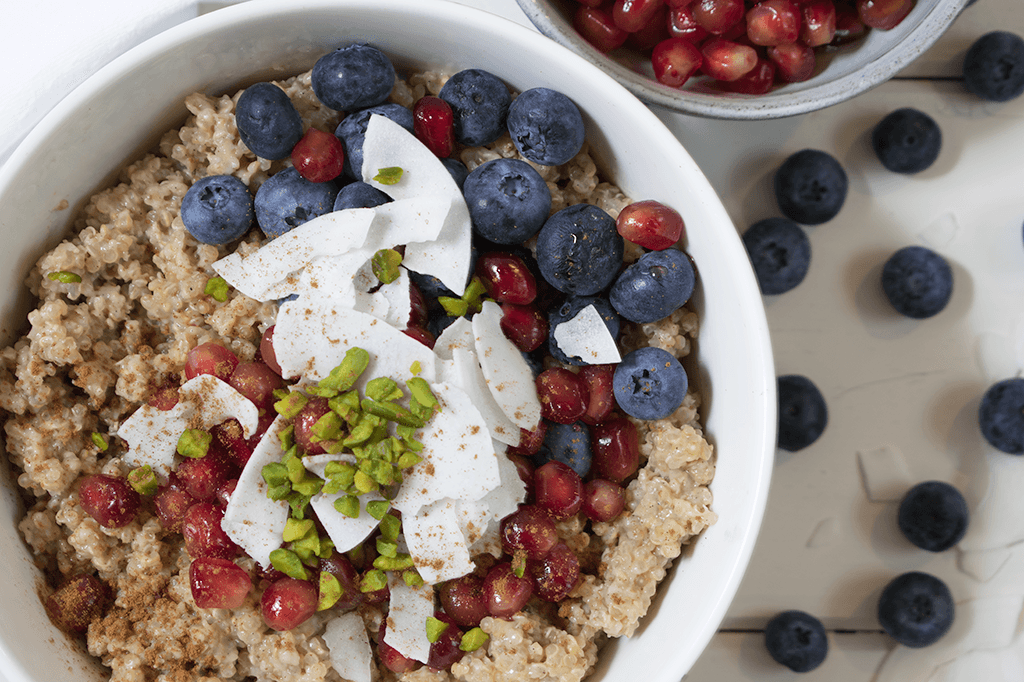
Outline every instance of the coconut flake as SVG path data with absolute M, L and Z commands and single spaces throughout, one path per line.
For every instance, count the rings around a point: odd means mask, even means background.
M 373 653 L 363 619 L 355 612 L 342 614 L 329 621 L 322 636 L 325 644 L 328 648 L 331 665 L 340 677 L 351 682 L 371 682 Z
M 555 326 L 552 333 L 556 344 L 569 358 L 579 358 L 584 364 L 602 364 L 617 363 L 622 360 L 615 340 L 611 335 L 603 318 L 592 303 L 584 308 L 571 319 Z
M 516 466 L 504 453 L 505 445 L 495 442 L 501 481 L 501 485 L 489 492 L 481 500 L 471 501 L 457 501 L 456 512 L 460 527 L 469 544 L 473 555 L 485 552 L 499 558 L 503 552 L 499 531 L 500 520 L 516 511 L 519 505 L 526 500 L 526 485 L 519 476 Z
M 360 512 L 358 517 L 353 518 L 339 512 L 334 507 L 335 500 L 343 497 L 343 493 L 327 494 L 320 493 L 311 497 L 310 504 L 338 552 L 345 552 L 361 544 L 373 531 L 379 525 L 379 521 L 369 514 L 366 509 L 366 502 L 377 501 L 385 499 L 378 492 L 374 491 L 360 496 Z M 328 463 L 333 462 L 357 463 L 355 456 L 348 454 L 325 454 L 304 456 L 302 462 L 306 469 L 317 476 L 326 480 L 325 470 Z
M 427 619 L 434 615 L 434 589 L 426 584 L 420 587 L 410 587 L 398 574 L 390 573 L 388 577 L 390 595 L 386 630 L 384 642 L 406 657 L 427 663 L 430 651 L 430 643 L 427 638 L 426 625 Z
M 417 515 L 403 516 L 402 527 L 408 548 L 418 572 L 427 584 L 434 584 L 466 575 L 474 569 L 466 539 L 461 530 L 455 506 L 456 501 L 451 499 L 441 499 L 421 509 Z
M 437 338 L 434 347 L 435 354 L 443 360 L 452 360 L 452 354 L 455 349 L 460 348 L 464 350 L 475 351 L 475 341 L 472 324 L 468 318 L 459 317 L 445 328 Z
M 540 406 L 532 371 L 519 350 L 501 331 L 500 324 L 502 313 L 500 306 L 492 301 L 485 301 L 481 311 L 472 318 L 472 326 L 475 337 L 476 353 L 490 392 L 506 416 L 519 427 L 529 430 L 535 429 L 540 420 Z
M 521 435 L 520 428 L 508 418 L 491 393 L 474 351 L 455 348 L 452 352 L 451 368 L 449 381 L 459 386 L 470 398 L 482 416 L 493 439 L 509 445 L 518 445 Z

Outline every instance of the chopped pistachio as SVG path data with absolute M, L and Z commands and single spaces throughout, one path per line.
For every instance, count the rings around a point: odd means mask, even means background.
M 390 508 L 390 503 L 385 500 L 373 500 L 366 503 L 367 511 L 371 516 L 379 521 L 385 516 Z
M 311 497 L 320 492 L 324 483 L 322 479 L 306 471 L 307 475 L 300 481 L 292 485 L 293 489 L 300 494 L 307 497 Z
M 364 393 L 366 397 L 375 401 L 392 401 L 401 398 L 403 394 L 396 381 L 388 377 L 377 377 L 367 382 L 364 388 Z
M 48 274 L 47 277 L 52 281 L 58 281 L 65 284 L 82 282 L 81 276 L 75 273 L 68 271 L 56 271 Z
M 379 487 L 378 483 L 369 475 L 362 471 L 356 471 L 354 478 L 354 485 L 357 491 L 364 494 L 377 490 Z
M 191 458 L 201 458 L 206 456 L 210 444 L 212 440 L 212 434 L 200 429 L 186 429 L 179 438 L 176 449 L 177 453 L 183 456 Z
M 319 586 L 319 599 L 317 609 L 319 611 L 325 610 L 335 605 L 344 593 L 344 589 L 341 585 L 336 576 L 328 571 L 323 571 L 320 573 Z
M 295 445 L 294 436 L 294 424 L 289 424 L 288 426 L 281 430 L 278 434 L 279 439 L 282 449 L 286 451 L 290 450 Z
M 285 542 L 291 542 L 296 541 L 304 537 L 308 532 L 314 528 L 314 523 L 312 519 L 299 520 L 292 518 L 288 518 L 282 537 Z
M 370 439 L 380 422 L 380 418 L 371 414 L 362 414 L 358 422 L 352 429 L 350 433 L 342 442 L 346 447 L 350 447 L 361 444 Z
M 308 401 L 306 395 L 298 391 L 288 392 L 288 395 L 274 403 L 274 408 L 277 413 L 288 419 L 294 419 L 301 411 Z
M 347 488 L 353 484 L 356 468 L 354 465 L 344 462 L 329 462 L 325 468 L 325 474 L 331 482 L 336 482 L 342 488 Z
M 412 397 L 416 402 L 426 407 L 432 407 L 438 404 L 438 400 L 432 391 L 427 381 L 419 377 L 412 377 L 406 381 L 406 385 L 409 390 Z
M 401 526 L 401 520 L 390 514 L 386 514 L 380 520 L 380 526 L 382 537 L 389 541 L 396 542 Z
M 378 170 L 377 174 L 374 176 L 373 180 L 384 185 L 395 185 L 401 180 L 404 170 L 400 167 L 386 167 Z
M 394 558 L 397 556 L 397 543 L 393 542 L 389 542 L 382 537 L 378 537 L 376 540 L 376 547 L 379 555 L 387 557 Z
M 271 551 L 270 556 L 271 563 L 274 568 L 288 576 L 297 579 L 304 580 L 308 580 L 309 575 L 305 567 L 296 553 L 290 550 L 281 548 Z
M 291 513 L 292 517 L 302 520 L 305 518 L 305 511 L 310 501 L 311 497 L 297 492 L 292 492 L 286 498 L 291 509 Z
M 422 370 L 421 364 L 417 359 L 410 365 L 410 373 L 417 377 L 420 374 Z
M 340 416 L 332 411 L 326 413 L 317 420 L 313 425 L 311 429 L 311 442 L 315 443 L 325 441 L 333 441 L 339 439 L 342 434 L 342 426 L 343 422 Z
M 282 462 L 286 467 L 288 474 L 288 478 L 293 485 L 299 483 L 304 479 L 307 472 L 302 462 L 301 458 L 296 455 L 296 449 L 294 448 L 287 452 L 282 458 Z
M 421 587 L 425 582 L 416 569 L 408 569 L 402 572 L 402 577 L 405 584 L 411 587 Z
M 133 489 L 141 495 L 153 495 L 159 490 L 159 482 L 156 475 L 151 466 L 147 464 L 134 469 L 129 472 L 126 479 Z
M 278 485 L 268 487 L 267 496 L 270 500 L 278 501 L 286 499 L 292 492 L 290 484 L 286 481 L 285 483 Z
M 449 624 L 430 615 L 426 620 L 426 632 L 428 641 L 432 644 L 437 642 L 449 626 Z
M 482 304 L 483 298 L 487 291 L 486 287 L 478 276 L 474 276 L 463 293 L 462 298 L 467 304 L 468 308 L 474 312 L 479 312 L 482 308 Z
M 406 426 L 412 426 L 416 428 L 420 428 L 424 425 L 424 421 L 409 410 L 399 405 L 388 402 L 380 402 L 368 398 L 362 400 L 360 404 L 364 412 Z
M 218 276 L 210 278 L 207 282 L 204 291 L 205 294 L 210 296 L 219 302 L 224 302 L 228 299 L 229 286 L 225 279 Z
M 466 315 L 470 311 L 467 302 L 459 298 L 445 296 L 441 296 L 437 299 L 447 314 L 453 317 L 461 317 Z
M 382 555 L 375 558 L 373 565 L 376 568 L 382 570 L 399 571 L 411 568 L 415 565 L 410 555 L 401 553 L 394 557 L 390 557 Z
M 334 503 L 334 506 L 337 511 L 351 518 L 358 518 L 360 510 L 359 506 L 359 501 L 357 497 L 353 495 L 345 495 L 347 496 L 337 498 Z
M 92 432 L 91 439 L 93 443 L 101 452 L 105 452 L 109 448 L 108 444 L 106 440 L 102 434 L 96 432 Z
M 279 462 L 265 464 L 261 470 L 261 474 L 265 482 L 271 487 L 283 485 L 288 482 L 288 472 L 287 467 Z
M 373 273 L 381 283 L 388 284 L 393 282 L 399 278 L 401 271 L 399 267 L 402 261 L 402 255 L 394 249 L 382 249 L 377 251 L 371 259 L 371 268 Z
M 369 363 L 369 354 L 366 350 L 359 348 L 349 348 L 340 364 L 331 370 L 328 376 L 318 382 L 320 388 L 340 393 L 349 390 L 367 367 Z
M 383 589 L 387 586 L 387 578 L 385 574 L 382 570 L 369 570 L 364 576 L 360 583 L 360 591 L 364 593 L 377 591 Z
M 479 626 L 471 629 L 464 633 L 461 639 L 460 646 L 460 650 L 468 652 L 475 651 L 484 645 L 489 640 L 489 636 Z
M 406 451 L 398 458 L 397 467 L 401 470 L 408 469 L 422 461 L 422 457 L 412 451 Z

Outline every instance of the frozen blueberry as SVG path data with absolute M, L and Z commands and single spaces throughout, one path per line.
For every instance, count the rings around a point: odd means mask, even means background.
M 538 234 L 536 245 L 538 266 L 544 279 L 555 288 L 565 293 L 581 295 L 594 295 L 610 284 L 617 274 L 622 261 L 624 246 L 622 237 L 617 232 L 615 222 L 605 211 L 593 205 L 580 203 L 570 206 L 555 213 L 547 220 Z
M 878 620 L 884 631 L 897 642 L 911 648 L 921 648 L 937 642 L 950 628 L 954 617 L 954 604 L 951 592 L 943 581 L 929 574 L 913 571 L 898 576 L 883 589 L 878 605 Z
M 558 306 L 551 309 L 548 316 L 549 324 L 549 331 L 548 348 L 551 355 L 560 362 L 572 365 L 581 365 L 585 364 L 579 356 L 568 357 L 555 342 L 554 330 L 558 325 L 571 320 L 586 307 L 593 305 L 605 323 L 609 333 L 613 339 L 617 339 L 620 331 L 620 321 L 618 316 L 608 300 L 602 297 L 570 296 Z
M 983 436 L 992 446 L 1005 453 L 1019 455 L 1024 453 L 1024 378 L 1014 378 L 997 382 L 988 389 L 982 398 L 979 411 L 979 423 Z
M 411 133 L 413 132 L 414 119 L 411 110 L 395 103 L 387 103 L 351 113 L 342 120 L 335 132 L 335 136 L 341 141 L 345 151 L 343 171 L 347 177 L 357 180 L 362 180 L 363 146 L 367 127 L 370 117 L 374 114 L 385 116 L 400 125 Z
M 747 251 L 762 293 L 775 295 L 784 293 L 794 288 L 802 282 L 808 271 L 811 254 L 810 242 L 803 229 L 788 218 L 774 217 L 759 221 L 750 227 L 741 237 Z
M 785 216 L 801 224 L 814 225 L 823 223 L 835 217 L 840 210 L 846 198 L 848 187 L 847 175 L 837 160 L 826 152 L 812 149 L 805 149 L 790 156 L 774 174 L 774 190 L 779 208 Z
M 462 162 L 452 158 L 443 158 L 441 161 L 456 183 L 460 191 L 464 191 L 465 182 L 469 174 L 469 170 Z
M 387 99 L 395 83 L 396 73 L 390 59 L 378 49 L 366 44 L 352 44 L 322 56 L 316 63 L 311 74 L 311 84 L 315 95 L 325 105 L 335 110 L 346 111 L 365 108 L 380 104 Z
M 918 110 L 911 108 L 902 108 L 894 111 L 883 118 L 874 128 L 872 134 L 872 144 L 875 152 L 884 167 L 893 172 L 907 174 L 917 173 L 930 167 L 937 158 L 941 148 L 942 140 L 941 130 L 933 118 Z
M 826 404 L 820 391 L 808 378 L 801 375 L 785 375 L 777 377 L 778 389 L 779 413 L 778 444 L 781 449 L 794 452 L 809 446 L 821 436 L 827 424 L 828 416 Z
M 544 180 L 535 169 L 526 162 L 516 159 L 499 158 L 486 162 L 469 173 L 463 191 L 470 214 L 474 232 L 485 239 L 498 244 L 518 244 L 531 237 L 539 231 L 548 217 L 551 206 L 551 194 Z
M 656 347 L 642 347 L 625 355 L 613 372 L 613 390 L 616 401 L 620 408 L 629 415 L 639 419 L 650 420 L 662 419 L 670 415 L 679 407 L 686 395 L 688 384 L 688 379 L 685 371 L 677 359 L 667 351 Z
M 592 462 L 592 454 L 590 432 L 588 427 L 582 421 L 570 424 L 549 423 L 544 440 L 546 448 L 545 461 L 555 460 L 566 464 L 582 477 L 586 477 L 590 470 Z
M 504 131 L 511 98 L 508 88 L 502 81 L 489 72 L 478 69 L 468 69 L 458 72 L 450 77 L 437 95 L 451 106 L 453 114 L 453 131 L 457 141 L 468 146 L 483 146 L 495 141 Z
M 214 245 L 226 244 L 244 235 L 252 225 L 254 218 L 253 200 L 246 185 L 236 177 L 228 174 L 203 177 L 190 187 L 182 200 L 180 214 L 185 227 L 192 236 L 202 243 Z
M 275 238 L 311 219 L 332 211 L 338 190 L 334 182 L 315 183 L 302 178 L 298 171 L 290 167 L 275 174 L 262 184 L 256 194 L 254 202 L 255 215 L 259 226 L 267 237 Z
M 917 319 L 929 318 L 940 312 L 947 304 L 952 294 L 953 284 L 952 270 L 944 258 L 929 249 L 919 246 L 908 246 L 897 251 L 886 261 L 882 271 L 882 288 L 890 302 L 897 311 L 905 316 Z
M 619 314 L 629 320 L 639 323 L 655 322 L 669 315 L 687 302 L 692 294 L 695 284 L 695 275 L 692 263 L 686 254 L 674 249 L 647 252 L 620 274 L 611 287 L 609 298 L 612 305 Z
M 568 162 L 581 150 L 585 135 L 582 115 L 574 103 L 562 93 L 546 88 L 539 87 L 528 90 L 519 95 L 510 105 L 507 120 L 507 127 L 516 148 L 524 158 L 542 165 L 553 166 Z
M 235 113 L 236 125 L 241 139 L 252 152 L 262 158 L 274 160 L 283 159 L 289 156 L 293 148 L 303 135 L 302 121 L 297 111 L 286 93 L 279 87 L 271 83 L 256 83 L 245 90 L 238 99 Z
M 333 206 L 333 210 L 337 211 L 352 208 L 372 208 L 392 201 L 391 197 L 379 189 L 367 183 L 361 181 L 357 181 L 344 186 L 338 193 Z
M 779 613 L 768 622 L 765 628 L 765 642 L 768 652 L 775 661 L 798 673 L 808 672 L 820 666 L 828 653 L 828 642 L 825 630 L 820 620 L 811 615 L 799 610 L 790 610 Z
M 977 96 L 989 101 L 1004 102 L 1015 98 L 1024 93 L 1024 39 L 1013 33 L 1002 31 L 995 31 L 986 34 L 977 39 L 968 50 L 964 60 L 963 75 L 966 88 Z
M 944 551 L 956 545 L 966 532 L 968 521 L 968 509 L 965 499 L 959 491 L 948 483 L 937 481 L 926 481 L 916 485 L 908 491 L 901 502 L 898 513 L 898 526 L 906 538 L 917 547 L 933 552 Z

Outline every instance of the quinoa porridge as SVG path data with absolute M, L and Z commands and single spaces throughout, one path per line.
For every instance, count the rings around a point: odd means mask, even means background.
M 178 211 L 190 185 L 210 175 L 234 175 L 253 192 L 289 163 L 257 158 L 240 139 L 234 116 L 239 95 L 215 97 L 197 93 L 185 99 L 190 116 L 183 126 L 164 135 L 156 150 L 123 169 L 117 185 L 94 195 L 73 224 L 73 236 L 40 258 L 27 281 L 38 301 L 27 335 L 0 353 L 0 405 L 5 411 L 5 444 L 27 507 L 19 528 L 54 590 L 69 577 L 85 574 L 97 577 L 112 597 L 83 633 L 89 652 L 110 668 L 112 682 L 245 680 L 303 682 L 344 680 L 332 663 L 324 629 L 341 609 L 320 610 L 296 627 L 278 631 L 266 625 L 259 596 L 268 586 L 268 574 L 244 553 L 234 561 L 252 576 L 254 588 L 237 609 L 198 608 L 190 584 L 190 560 L 181 531 L 164 527 L 150 500 L 144 500 L 135 518 L 123 527 L 105 527 L 82 508 L 78 490 L 84 476 L 102 473 L 124 478 L 133 467 L 123 459 L 124 447 L 113 434 L 139 408 L 166 387 L 180 384 L 190 350 L 210 341 L 226 347 L 245 363 L 260 357 L 261 339 L 278 314 L 277 302 L 259 302 L 231 288 L 224 302 L 204 293 L 216 262 L 235 250 L 243 257 L 256 252 L 263 236 L 256 228 L 229 246 L 202 245 L 187 232 Z M 625 510 L 613 521 L 592 522 L 580 512 L 557 522 L 558 537 L 579 557 L 579 579 L 567 597 L 556 604 L 535 598 L 511 618 L 485 617 L 478 623 L 487 641 L 442 671 L 425 666 L 396 674 L 374 659 L 374 679 L 497 681 L 582 679 L 592 668 L 606 639 L 633 635 L 651 603 L 658 584 L 684 545 L 716 520 L 708 487 L 714 475 L 714 457 L 698 422 L 699 395 L 690 392 L 671 416 L 653 421 L 632 420 L 639 434 L 640 466 L 625 482 Z M 552 194 L 551 212 L 585 201 L 615 217 L 631 200 L 601 176 L 585 145 L 568 164 L 536 167 Z M 697 332 L 697 315 L 684 307 L 658 322 L 623 325 L 620 348 L 659 347 L 680 358 L 688 355 Z M 310 72 L 279 82 L 299 113 L 304 127 L 333 131 L 341 117 L 313 96 Z M 409 108 L 425 94 L 437 95 L 446 78 L 434 72 L 397 79 L 389 100 Z M 460 148 L 459 157 L 471 170 L 495 158 L 522 158 L 507 134 L 486 147 Z M 375 642 L 388 604 L 367 599 L 353 609 Z M 485 552 L 473 557 L 477 574 L 484 575 L 497 559 Z M 643 250 L 627 244 L 626 261 L 635 261 Z M 48 274 L 78 274 L 82 281 L 59 281 Z

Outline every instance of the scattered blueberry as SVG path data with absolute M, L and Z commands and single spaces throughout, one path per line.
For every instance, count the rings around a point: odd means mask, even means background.
M 1014 378 L 997 382 L 988 389 L 982 398 L 979 411 L 979 423 L 983 436 L 992 446 L 1005 453 L 1019 455 L 1024 453 L 1024 378 Z
M 940 128 L 933 118 L 918 110 L 911 108 L 902 108 L 894 111 L 883 118 L 874 128 L 872 134 L 872 144 L 875 152 L 883 166 L 892 172 L 910 174 L 922 171 L 931 166 L 937 158 L 942 144 L 942 136 Z
M 289 156 L 296 143 L 302 138 L 303 128 L 300 116 L 286 93 L 279 87 L 271 83 L 263 83 L 253 84 L 243 92 L 238 100 L 235 113 L 236 125 L 241 139 L 251 151 L 259 157 L 274 160 L 283 159 Z
M 500 158 L 486 162 L 469 173 L 463 191 L 470 214 L 474 232 L 485 239 L 498 244 L 518 244 L 531 237 L 539 231 L 549 216 L 551 205 L 551 194 L 545 181 L 533 167 L 521 160 Z
M 768 622 L 765 628 L 765 642 L 768 652 L 775 661 L 798 673 L 808 672 L 820 666 L 828 653 L 828 642 L 825 630 L 820 620 L 811 615 L 799 610 L 790 610 L 779 613 Z
M 533 88 L 522 93 L 510 104 L 507 120 L 507 127 L 515 146 L 523 157 L 538 164 L 550 166 L 565 164 L 581 150 L 585 135 L 582 115 L 574 103 L 562 93 L 546 88 Z
M 315 95 L 325 105 L 335 110 L 346 111 L 365 108 L 380 104 L 387 99 L 395 83 L 396 73 L 390 59 L 381 51 L 367 44 L 352 44 L 322 56 L 315 64 L 311 74 L 311 84 Z
M 561 292 L 580 295 L 593 295 L 604 289 L 615 277 L 621 264 L 624 250 L 623 240 L 616 230 L 615 220 L 600 208 L 589 204 L 575 204 L 553 214 L 545 223 L 538 234 L 536 245 L 538 266 L 545 280 Z
M 438 297 L 443 296 L 459 298 L 458 296 L 444 285 L 438 278 L 428 274 L 423 274 L 410 270 L 408 273 L 412 281 L 429 302 L 435 302 Z
M 572 319 L 587 306 L 593 305 L 603 320 L 612 338 L 617 339 L 620 331 L 620 322 L 619 317 L 608 300 L 602 297 L 570 296 L 560 304 L 550 310 L 548 318 L 549 326 L 548 351 L 555 359 L 566 364 L 579 366 L 585 364 L 579 357 L 568 357 L 555 342 L 554 330 L 557 326 Z
M 351 113 L 342 120 L 335 131 L 335 135 L 342 143 L 345 150 L 344 168 L 343 172 L 347 177 L 357 180 L 362 180 L 363 145 L 367 126 L 372 115 L 377 114 L 387 117 L 412 133 L 414 122 L 412 111 L 396 103 L 387 103 Z
M 480 146 L 489 144 L 494 141 L 504 132 L 506 119 L 511 101 L 511 96 L 507 87 L 502 81 L 489 72 L 478 69 L 466 69 L 451 76 L 440 91 L 438 96 L 450 105 L 453 112 L 453 131 L 456 139 L 459 143 L 469 146 Z
M 896 251 L 886 262 L 882 271 L 882 288 L 890 302 L 897 311 L 905 316 L 917 319 L 924 319 L 934 316 L 946 306 L 951 296 L 953 287 L 953 277 L 951 268 L 941 256 L 927 248 L 919 246 L 909 246 Z
M 679 407 L 686 395 L 688 384 L 688 378 L 684 369 L 677 359 L 667 351 L 656 347 L 642 347 L 625 355 L 615 369 L 613 376 L 613 391 L 618 406 L 629 415 L 639 419 L 648 420 L 662 419 L 670 415 Z
M 774 174 L 774 191 L 780 209 L 785 216 L 801 224 L 814 225 L 823 223 L 837 216 L 845 200 L 848 188 L 848 178 L 842 167 L 836 159 L 826 152 L 812 149 L 805 149 L 790 156 Z
M 552 422 L 548 426 L 545 436 L 544 443 L 546 447 L 545 457 L 546 461 L 555 460 L 566 464 L 582 477 L 586 477 L 590 470 L 592 462 L 592 454 L 590 432 L 588 427 L 584 423 L 562 424 Z
M 302 178 L 298 171 L 290 167 L 275 174 L 265 181 L 257 191 L 254 202 L 255 213 L 259 226 L 267 237 L 275 238 L 311 219 L 332 211 L 338 190 L 334 182 L 314 183 Z
M 794 288 L 803 281 L 809 269 L 811 253 L 810 242 L 803 229 L 796 223 L 786 218 L 774 217 L 759 221 L 750 227 L 741 237 L 747 251 L 762 293 L 773 295 L 782 294 Z
M 427 331 L 431 333 L 436 338 L 440 336 L 444 330 L 458 319 L 457 317 L 444 314 L 442 313 L 433 315 L 428 319 L 427 326 Z
M 908 572 L 897 577 L 883 589 L 878 606 L 878 620 L 884 631 L 897 642 L 911 648 L 921 648 L 934 643 L 950 629 L 954 615 L 954 605 L 952 595 L 945 583 L 932 575 L 920 572 Z
M 963 75 L 966 88 L 977 96 L 989 101 L 1004 102 L 1015 98 L 1024 93 L 1024 39 L 1013 33 L 1002 31 L 995 31 L 986 34 L 977 39 L 968 50 L 964 60 Z
M 190 187 L 182 200 L 180 214 L 185 227 L 192 236 L 202 243 L 216 245 L 227 244 L 245 234 L 252 225 L 254 218 L 253 200 L 246 185 L 236 177 L 228 174 L 203 177 Z
M 669 315 L 687 302 L 692 294 L 695 286 L 695 274 L 692 263 L 686 254 L 675 249 L 647 252 L 621 273 L 612 285 L 609 296 L 611 304 L 620 315 L 636 323 L 645 323 L 657 321 Z
M 442 163 L 449 172 L 453 179 L 456 183 L 460 191 L 464 191 L 464 185 L 469 173 L 468 168 L 460 161 L 450 157 L 441 159 Z
M 781 449 L 794 452 L 809 446 L 821 436 L 826 427 L 828 419 L 827 407 L 823 397 L 818 388 L 807 378 L 801 375 L 784 375 L 778 377 L 779 423 L 778 434 L 778 444 Z
M 372 208 L 392 201 L 391 197 L 379 189 L 362 181 L 357 181 L 344 186 L 338 193 L 333 206 L 333 210 L 337 211 L 352 208 Z
M 901 531 L 908 540 L 917 547 L 933 552 L 944 551 L 956 545 L 966 532 L 968 521 L 968 511 L 967 504 L 962 494 L 950 484 L 939 481 L 926 481 L 916 485 L 908 491 L 901 502 L 898 513 L 898 524 Z

